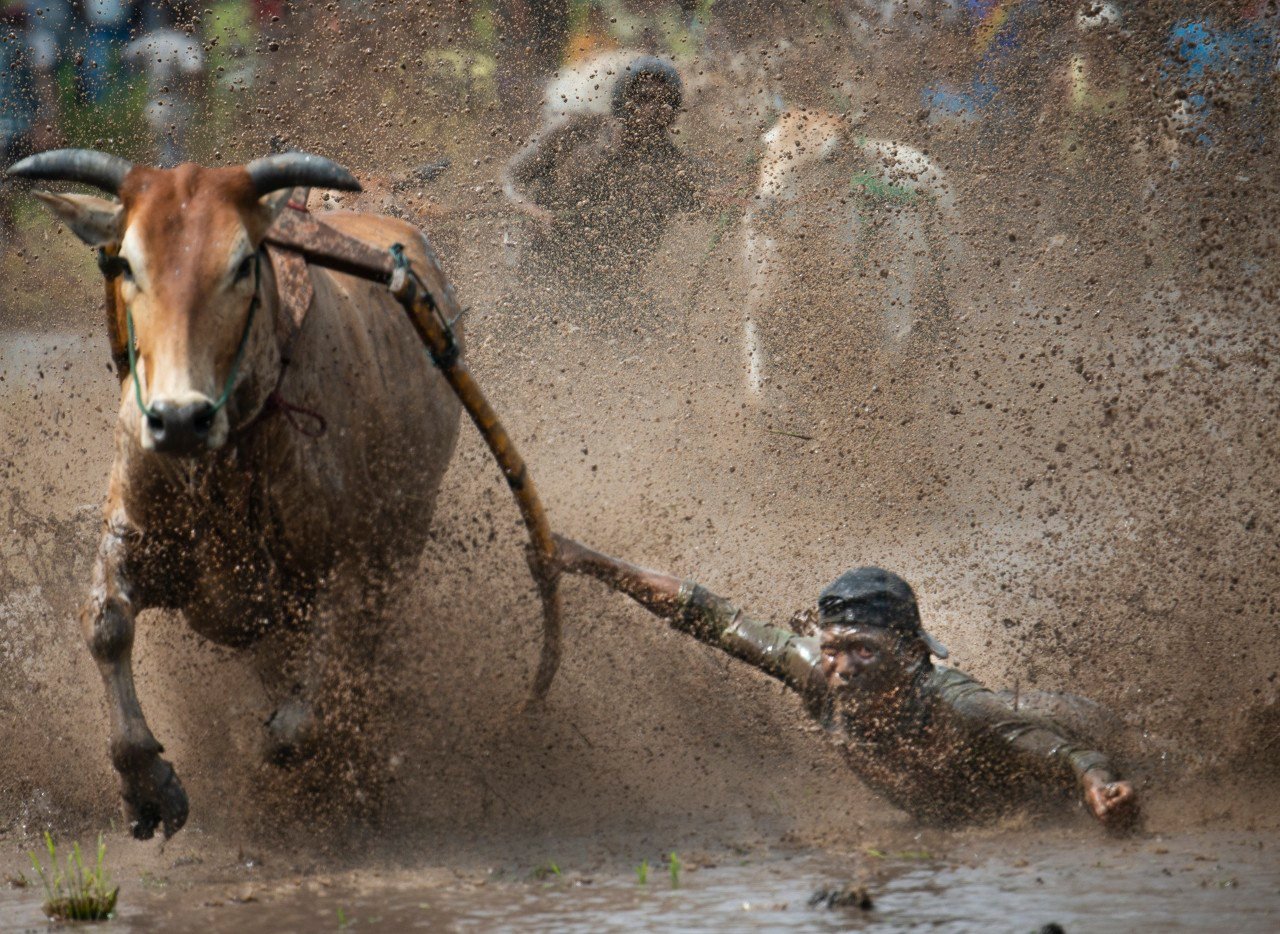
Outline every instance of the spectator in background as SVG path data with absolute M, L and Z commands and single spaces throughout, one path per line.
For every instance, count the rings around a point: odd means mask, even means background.
M 78 23 L 72 0 L 28 0 L 25 4 L 28 14 L 26 19 L 27 39 L 31 53 L 31 65 L 42 116 L 37 122 L 37 137 L 33 142 L 37 150 L 51 148 L 56 142 L 54 135 L 57 131 L 44 131 L 43 124 L 49 123 L 55 126 L 58 113 L 57 73 L 65 62 L 74 54 L 73 33 Z
M 85 96 L 91 103 L 100 104 L 104 102 L 112 88 L 112 81 L 120 64 L 120 54 L 129 38 L 129 30 L 133 4 L 132 0 L 83 0 L 82 11 L 87 30 L 82 77 Z
M 177 2 L 157 2 L 148 6 L 143 19 L 145 32 L 125 48 L 121 61 L 145 73 L 147 81 L 148 97 L 144 115 L 157 143 L 159 165 L 169 168 L 189 159 L 188 142 L 199 104 L 205 70 L 202 44 L 199 32 L 178 28 L 184 5 Z
M 1249 0 L 1227 5 L 1229 10 L 1212 9 L 1203 16 L 1178 19 L 1169 33 L 1161 75 L 1171 90 L 1172 105 L 1169 126 L 1172 133 L 1171 147 L 1180 139 L 1208 148 L 1222 142 L 1224 135 L 1235 134 L 1250 150 L 1260 147 L 1267 137 L 1266 91 L 1274 83 L 1277 69 L 1277 5 L 1275 0 Z
M 1065 165 L 1079 168 L 1091 152 L 1117 151 L 1124 145 L 1118 129 L 1124 114 L 1132 77 L 1125 59 L 1115 46 L 1123 28 L 1123 11 L 1119 4 L 1086 2 L 1079 5 L 1066 39 L 1071 49 L 1059 74 L 1058 91 L 1052 102 L 1063 124 L 1063 131 L 1059 141 L 1059 157 Z
M 69 10 L 64 4 L 29 3 L 0 4 L 0 25 L 5 31 L 0 37 L 0 167 L 6 167 L 22 157 L 54 145 L 57 140 L 58 106 L 54 75 L 61 43 L 69 26 Z M 13 181 L 0 174 L 0 243 L 14 233 L 13 200 Z
M 963 83 L 944 83 L 927 86 L 921 91 L 921 103 L 929 113 L 931 121 L 983 122 L 982 136 L 989 143 L 1008 143 L 1009 137 L 1027 129 L 1036 110 L 1036 88 L 1025 65 L 1032 48 L 1033 29 L 1047 7 L 1038 0 L 964 0 L 955 22 L 967 32 L 972 53 L 977 58 L 971 77 Z
M 654 57 L 639 57 L 626 66 L 613 88 L 610 114 L 576 113 L 554 123 L 513 158 L 504 177 L 504 191 L 511 205 L 529 219 L 522 278 L 533 287 L 553 287 L 565 293 L 566 305 L 592 317 L 616 318 L 617 300 L 633 294 L 641 273 L 675 214 L 696 210 L 701 200 L 702 169 L 674 144 L 670 131 L 682 102 L 683 84 L 672 65 Z

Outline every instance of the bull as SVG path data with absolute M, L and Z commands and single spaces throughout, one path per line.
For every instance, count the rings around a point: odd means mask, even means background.
M 80 613 L 84 636 L 103 677 L 110 714 L 110 758 L 121 780 L 125 813 L 135 838 L 175 834 L 188 818 L 188 796 L 144 717 L 134 686 L 131 657 L 137 613 L 149 608 L 179 609 L 194 632 L 218 644 L 243 648 L 269 635 L 297 631 L 288 661 L 276 666 L 277 707 L 267 724 L 267 754 L 281 764 L 308 755 L 324 743 L 335 720 L 326 706 L 326 680 L 368 649 L 387 586 L 414 566 L 426 541 L 437 493 L 458 437 L 460 406 L 395 301 L 380 284 L 308 266 L 310 312 L 295 333 L 282 326 L 282 279 L 265 252 L 263 237 L 298 185 L 360 190 L 351 173 L 327 159 L 299 153 L 277 154 L 236 167 L 154 169 L 88 150 L 62 150 L 29 157 L 9 170 L 14 176 L 85 183 L 116 197 L 36 193 L 81 240 L 98 249 L 107 279 L 108 327 L 127 341 L 129 372 L 123 380 L 104 517 L 89 599 Z M 414 226 L 393 218 L 334 212 L 325 222 L 376 247 L 402 243 L 411 262 L 425 264 L 429 247 Z

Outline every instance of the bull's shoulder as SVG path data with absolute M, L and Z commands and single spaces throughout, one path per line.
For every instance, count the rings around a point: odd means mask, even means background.
M 346 234 L 377 246 L 388 247 L 393 243 L 399 242 L 403 243 L 420 235 L 418 228 L 403 219 L 371 213 L 338 210 L 326 213 L 322 217 L 323 222 Z

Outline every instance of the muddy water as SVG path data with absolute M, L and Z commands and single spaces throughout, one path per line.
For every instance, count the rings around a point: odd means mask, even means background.
M 372 870 L 263 880 L 260 868 L 240 866 L 226 870 L 224 879 L 190 878 L 184 866 L 122 879 L 119 916 L 104 930 L 137 931 L 197 930 L 252 932 L 341 929 L 372 931 L 521 929 L 554 931 L 695 930 L 954 930 L 1033 931 L 1053 921 L 1070 931 L 1200 930 L 1273 931 L 1280 916 L 1280 834 L 1205 831 L 1116 843 L 1086 833 L 1047 845 L 1021 834 L 945 842 L 938 853 L 919 846 L 885 852 L 870 846 L 855 854 L 820 853 L 725 856 L 685 867 L 676 889 L 662 866 L 654 866 L 643 887 L 626 867 L 609 865 L 584 870 L 567 864 L 538 872 L 514 865 L 468 870 Z M 38 894 L 32 889 L 0 889 L 0 931 L 22 931 L 44 927 Z M 870 910 L 810 906 L 815 889 L 851 883 L 866 887 L 874 903 Z

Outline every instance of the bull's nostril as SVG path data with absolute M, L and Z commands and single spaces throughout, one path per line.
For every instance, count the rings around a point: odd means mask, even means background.
M 146 421 L 149 429 L 154 433 L 162 432 L 164 426 L 164 422 L 161 416 L 153 411 L 146 414 Z
M 194 415 L 192 424 L 196 432 L 201 435 L 206 435 L 212 427 L 214 419 L 214 412 L 211 407 L 206 410 L 201 410 Z

